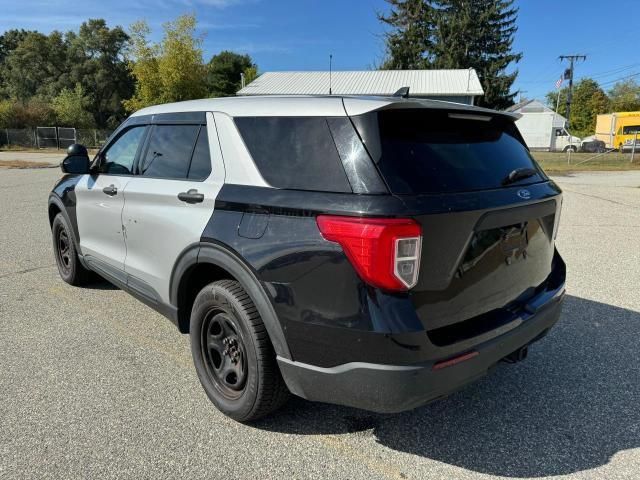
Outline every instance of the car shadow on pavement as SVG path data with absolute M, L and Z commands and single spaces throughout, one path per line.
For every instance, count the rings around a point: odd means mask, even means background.
M 592 469 L 608 463 L 617 452 L 640 447 L 640 313 L 568 295 L 561 320 L 546 338 L 532 346 L 527 360 L 514 365 L 501 364 L 486 378 L 449 397 L 416 410 L 396 415 L 379 415 L 355 409 L 308 402 L 295 398 L 280 412 L 253 425 L 257 428 L 294 434 L 311 435 L 356 433 L 371 436 L 380 444 L 394 450 L 421 456 L 481 473 L 515 477 L 537 477 L 566 474 Z

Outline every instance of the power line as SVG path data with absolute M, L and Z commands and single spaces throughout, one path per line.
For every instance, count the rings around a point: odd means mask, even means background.
M 590 74 L 583 74 L 580 78 L 588 77 L 589 78 L 598 78 L 610 76 L 624 71 L 632 69 L 636 67 L 640 66 L 640 63 L 637 63 L 628 65 L 615 68 L 614 69 L 597 72 Z M 552 84 L 558 77 L 552 78 L 554 79 L 549 78 L 545 80 L 529 80 L 519 81 L 519 83 L 524 84 Z
M 599 72 L 594 74 L 587 74 L 584 76 L 588 76 L 591 78 L 598 78 L 610 76 L 621 73 L 622 72 L 626 70 L 629 70 L 637 67 L 640 66 L 640 63 L 635 63 L 637 64 L 632 64 L 627 66 L 603 72 Z
M 640 75 L 640 71 L 632 74 L 622 77 L 612 80 L 606 82 L 600 83 L 600 87 L 608 85 L 617 83 L 637 76 Z

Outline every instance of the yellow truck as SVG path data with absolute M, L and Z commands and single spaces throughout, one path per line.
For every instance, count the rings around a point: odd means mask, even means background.
M 597 115 L 596 132 L 596 138 L 605 142 L 607 148 L 623 149 L 625 145 L 631 145 L 636 137 L 640 140 L 640 110 L 633 112 L 619 112 L 608 114 Z

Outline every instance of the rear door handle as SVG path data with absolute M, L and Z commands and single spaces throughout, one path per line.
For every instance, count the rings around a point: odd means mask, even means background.
M 110 186 L 106 187 L 103 188 L 103 191 L 106 195 L 113 196 L 117 194 L 117 189 L 112 183 Z
M 178 195 L 178 199 L 184 202 L 191 204 L 199 203 L 203 202 L 204 198 L 204 194 L 198 193 L 197 189 L 190 189 L 186 192 L 180 192 Z

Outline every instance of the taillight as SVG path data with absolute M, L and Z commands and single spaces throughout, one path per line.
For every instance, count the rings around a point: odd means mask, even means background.
M 316 218 L 319 230 L 326 239 L 340 244 L 357 272 L 364 281 L 374 286 L 388 290 L 403 291 L 414 287 L 418 280 L 422 234 L 420 225 L 412 219 L 379 219 L 321 215 Z

